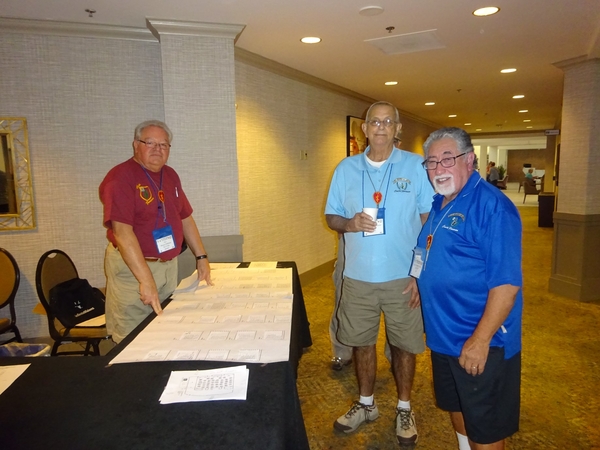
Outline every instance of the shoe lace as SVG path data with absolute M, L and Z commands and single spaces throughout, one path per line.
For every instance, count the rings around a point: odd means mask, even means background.
M 403 409 L 398 407 L 397 412 L 400 419 L 400 427 L 404 430 L 408 430 L 412 427 L 413 423 L 411 414 L 411 410 Z
M 355 401 L 350 409 L 345 415 L 348 418 L 350 418 L 357 413 L 362 409 L 368 409 L 367 405 L 364 405 L 357 401 Z

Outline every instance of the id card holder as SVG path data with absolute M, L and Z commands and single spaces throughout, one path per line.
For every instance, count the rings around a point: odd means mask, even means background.
M 155 229 L 152 233 L 159 253 L 162 253 L 175 248 L 175 242 L 172 227 L 169 225 L 159 229 Z
M 423 269 L 424 263 L 424 259 L 425 249 L 418 247 L 413 248 L 413 257 L 409 274 L 411 276 L 418 279 Z
M 363 232 L 363 236 L 365 237 L 379 235 L 385 235 L 385 209 L 386 208 L 382 207 L 377 209 L 376 229 L 372 232 Z

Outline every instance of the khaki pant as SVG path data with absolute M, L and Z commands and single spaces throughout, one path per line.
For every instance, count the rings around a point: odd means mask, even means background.
M 153 311 L 151 306 L 143 304 L 140 298 L 139 283 L 123 259 L 119 251 L 109 242 L 105 255 L 105 270 L 107 278 L 106 297 L 106 321 L 108 333 L 112 335 L 112 339 L 117 343 L 123 339 L 134 329 Z M 148 261 L 147 263 L 152 273 L 158 290 L 159 298 L 161 302 L 167 299 L 177 287 L 177 257 L 168 262 Z

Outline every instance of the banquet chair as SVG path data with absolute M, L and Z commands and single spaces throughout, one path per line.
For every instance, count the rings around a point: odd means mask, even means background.
M 16 315 L 14 303 L 16 295 L 20 282 L 20 271 L 15 259 L 6 249 L 0 247 L 0 272 L 2 275 L 0 279 L 0 309 L 7 307 L 10 313 L 10 318 L 0 318 L 0 335 L 7 333 L 13 333 L 13 337 L 0 343 L 3 344 L 16 341 L 22 343 L 22 339 L 16 323 Z
M 531 180 L 526 178 L 523 182 L 524 198 L 523 202 L 524 204 L 527 196 L 528 195 L 537 195 L 541 192 L 536 188 L 535 181 L 536 180 Z
M 91 355 L 100 356 L 99 346 L 100 342 L 110 337 L 107 333 L 106 325 L 90 327 L 83 326 L 66 327 L 57 319 L 49 303 L 51 289 L 60 283 L 78 277 L 78 272 L 71 258 L 63 251 L 55 249 L 43 254 L 38 263 L 36 271 L 36 288 L 39 299 L 47 314 L 49 332 L 51 337 L 55 341 L 51 351 L 51 356 L 64 355 Z M 77 351 L 66 351 L 58 352 L 59 347 L 64 344 L 72 343 L 75 342 L 86 342 L 85 350 Z

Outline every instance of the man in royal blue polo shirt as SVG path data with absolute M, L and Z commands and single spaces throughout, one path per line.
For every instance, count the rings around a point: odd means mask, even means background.
M 473 169 L 474 153 L 470 137 L 464 130 L 457 128 L 443 128 L 432 133 L 424 144 L 425 160 L 423 164 L 436 191 L 431 211 L 419 237 L 410 273 L 418 278 L 427 344 L 431 351 L 435 395 L 439 408 L 450 412 L 451 420 L 458 437 L 459 449 L 503 449 L 505 438 L 518 431 L 520 402 L 521 326 L 522 317 L 521 222 L 517 209 L 505 195 L 483 179 Z

